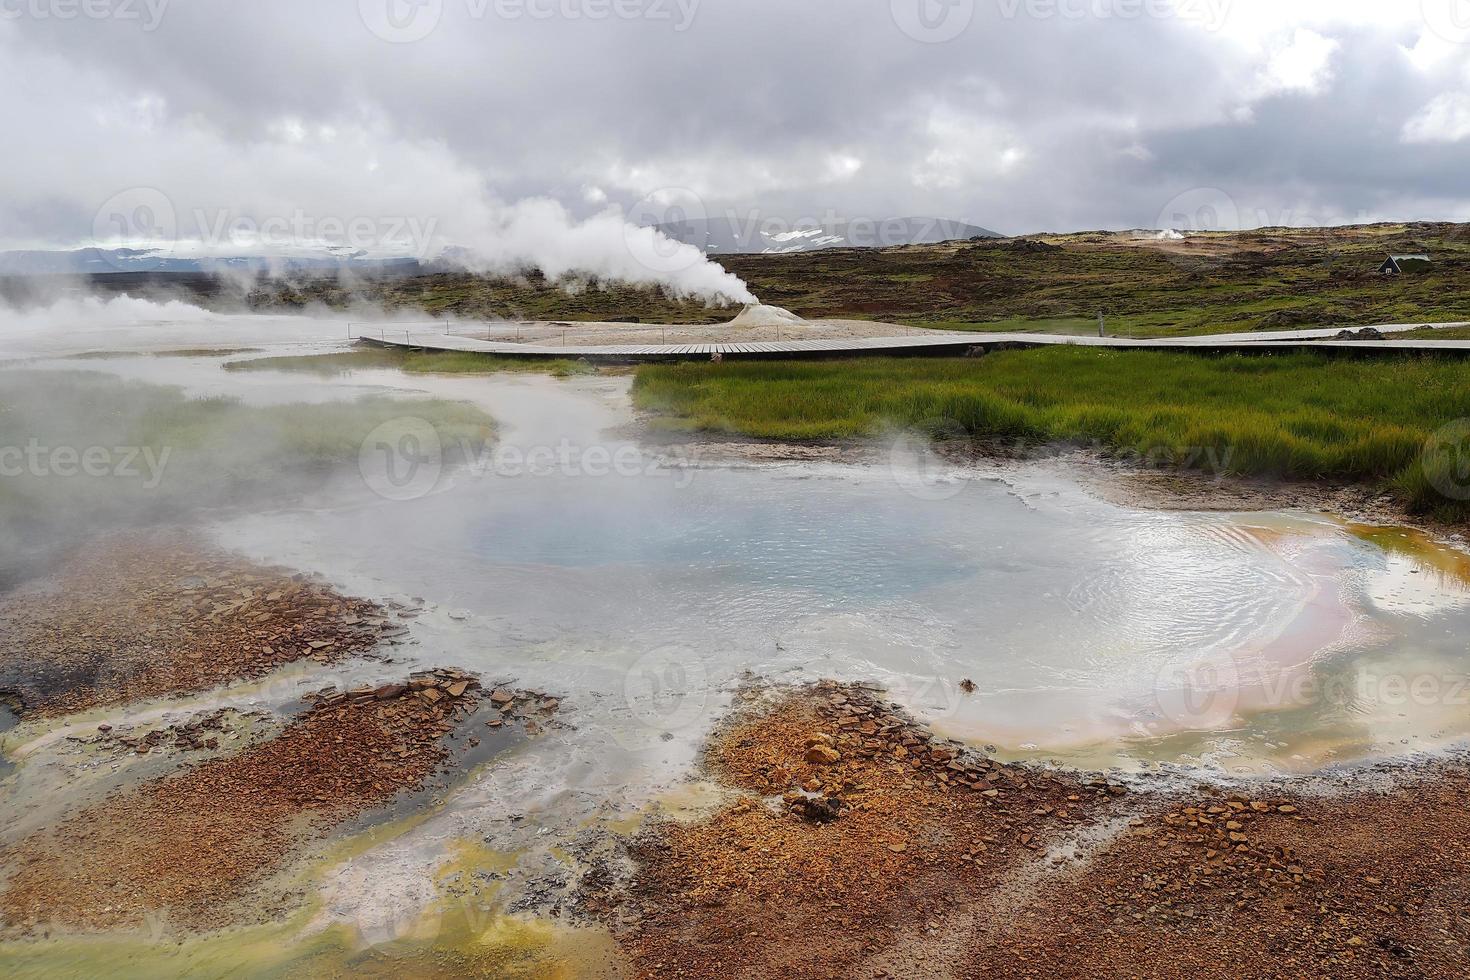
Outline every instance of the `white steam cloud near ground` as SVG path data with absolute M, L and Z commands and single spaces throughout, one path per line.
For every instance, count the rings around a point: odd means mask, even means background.
M 704 300 L 707 304 L 752 304 L 757 299 L 743 281 L 709 259 L 695 246 L 674 241 L 654 228 L 632 224 L 614 207 L 577 222 L 562 204 L 542 197 L 502 207 L 489 206 L 484 230 L 465 239 L 470 254 L 461 261 L 474 271 L 507 274 L 532 265 L 552 280 L 574 280 L 583 277 L 661 287 L 676 298 Z

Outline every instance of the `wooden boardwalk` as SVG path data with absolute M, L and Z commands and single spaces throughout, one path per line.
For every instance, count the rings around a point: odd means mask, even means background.
M 1055 346 L 1073 346 L 1144 350 L 1186 350 L 1208 352 L 1279 350 L 1313 350 L 1354 355 L 1394 352 L 1420 352 L 1464 356 L 1470 353 L 1470 340 L 1335 340 L 1339 328 L 1224 334 L 1173 338 L 1135 339 L 1028 333 L 985 333 L 945 332 L 889 337 L 684 344 L 552 345 L 488 340 L 420 328 L 383 326 L 358 335 L 355 339 L 374 346 L 441 352 L 470 352 L 531 359 L 569 358 L 612 363 L 695 360 L 708 360 L 717 354 L 723 359 L 816 359 L 870 356 L 961 356 L 998 349 Z M 1416 329 L 1425 324 L 1389 324 L 1375 327 L 1384 335 Z M 1437 327 L 1466 326 L 1470 323 L 1436 324 Z

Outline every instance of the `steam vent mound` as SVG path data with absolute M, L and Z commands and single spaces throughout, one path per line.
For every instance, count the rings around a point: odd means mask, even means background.
M 786 309 L 775 306 L 760 304 L 747 304 L 736 317 L 729 322 L 728 326 L 750 328 L 783 325 L 800 325 L 806 322 L 800 317 Z

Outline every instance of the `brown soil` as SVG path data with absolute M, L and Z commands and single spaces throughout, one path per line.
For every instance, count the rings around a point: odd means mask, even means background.
M 1 856 L 10 876 L 0 897 L 0 917 L 14 929 L 59 928 L 93 929 L 132 925 L 156 915 L 188 927 L 219 925 L 231 920 L 227 904 L 242 898 L 253 884 L 288 864 L 304 842 L 318 839 L 348 818 L 417 789 L 444 764 L 451 751 L 445 740 L 483 699 L 478 679 L 454 670 L 439 670 L 397 685 L 314 694 L 311 708 L 274 738 L 250 746 L 235 755 L 212 759 L 187 772 L 164 777 L 122 792 L 24 840 Z
M 1159 818 L 1132 829 L 1075 875 L 1056 878 L 1037 894 L 1032 914 L 1016 918 L 994 941 L 970 950 L 961 973 L 1033 977 L 1235 978 L 1253 976 L 1342 978 L 1373 977 L 1462 978 L 1470 974 L 1470 767 L 1454 763 L 1383 791 L 1345 788 L 1329 797 L 1294 795 L 1287 786 L 1272 809 L 1258 813 L 1244 796 L 1213 796 L 1175 803 Z
M 367 600 L 343 597 L 324 584 L 283 569 L 260 566 L 211 548 L 181 531 L 118 534 L 91 544 L 72 557 L 51 582 L 0 598 L 0 689 L 11 693 L 25 713 L 50 716 L 162 695 L 206 690 L 234 680 L 260 676 L 284 664 L 303 659 L 330 663 L 373 648 L 390 625 L 381 609 Z
M 1229 792 L 1126 791 L 1103 780 L 999 765 L 937 741 L 865 690 L 828 683 L 757 703 L 715 738 L 707 759 L 713 774 L 748 795 L 699 824 L 659 823 L 633 844 L 639 870 L 625 892 L 594 895 L 590 906 L 620 913 L 619 939 L 641 975 L 651 977 L 1221 977 L 1465 977 L 1470 928 L 1464 897 L 1470 884 L 1470 775 L 1458 764 L 1376 793 L 1350 792 L 1321 780 Z
M 849 977 L 898 948 L 926 941 L 931 925 L 984 900 L 1016 861 L 1035 861 L 1051 842 L 1074 835 L 1116 810 L 1124 788 L 1062 774 L 1042 774 L 994 762 L 935 738 L 867 691 L 828 684 L 761 703 L 736 719 L 709 750 L 708 765 L 719 777 L 748 795 L 702 824 L 662 823 L 633 846 L 641 868 L 625 896 L 604 895 L 592 904 L 636 913 L 620 939 L 642 975 L 698 977 Z

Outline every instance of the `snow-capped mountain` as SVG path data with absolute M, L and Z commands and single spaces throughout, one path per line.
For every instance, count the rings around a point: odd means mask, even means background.
M 754 253 L 778 254 L 850 247 L 882 247 L 912 244 L 930 244 L 944 241 L 1004 237 L 985 228 L 947 219 L 912 217 L 877 220 L 852 220 L 823 224 L 812 222 L 784 223 L 767 219 L 743 219 L 732 216 L 686 220 L 657 225 L 658 229 L 670 237 L 698 247 L 712 255 Z

